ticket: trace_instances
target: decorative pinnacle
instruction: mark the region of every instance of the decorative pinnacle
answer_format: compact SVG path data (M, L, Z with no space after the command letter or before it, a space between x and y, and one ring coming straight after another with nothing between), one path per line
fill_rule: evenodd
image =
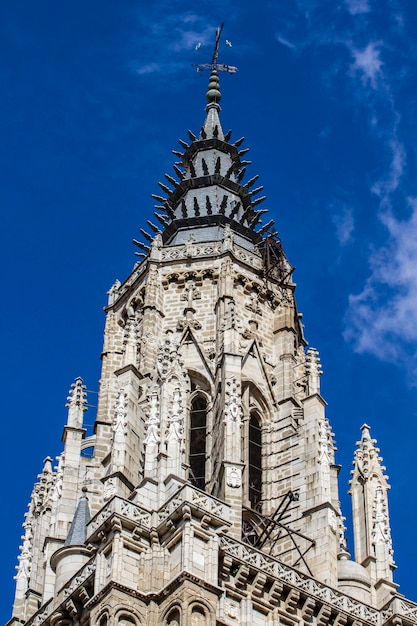
M81 377L77 377L71 387L67 401L66 407L68 410L68 418L67 425L80 428L82 427L83 413L87 411L86 388Z
M197 71L201 72L205 69L211 69L211 74L207 93L206 97L209 104L219 102L221 98L220 88L218 75L218 71L225 71L230 73L234 73L238 71L236 67L227 65L222 63L218 63L219 47L220 39L224 24L216 29L216 37L212 59L211 63L199 64L192 64L197 67ZM230 41L226 40L226 45L231 47ZM196 47L197 51L201 46L200 42Z
M206 94L206 98L209 104L216 103L220 102L221 98L220 86L217 69L213 69L211 73L210 79L209 81L208 90Z

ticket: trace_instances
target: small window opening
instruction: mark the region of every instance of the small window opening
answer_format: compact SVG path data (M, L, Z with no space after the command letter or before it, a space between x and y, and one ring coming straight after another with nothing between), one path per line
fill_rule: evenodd
M253 412L250 417L249 430L249 500L252 508L255 509L262 499L262 432L259 417Z
M201 489L205 489L206 440L207 403L204 398L198 396L192 402L190 416L190 453L189 457L190 473L190 481L196 486Z

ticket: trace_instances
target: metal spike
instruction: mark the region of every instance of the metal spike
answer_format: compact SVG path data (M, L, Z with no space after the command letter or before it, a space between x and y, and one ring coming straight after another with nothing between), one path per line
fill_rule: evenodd
M158 184L162 190L166 193L168 194L166 195L170 195L174 192L170 188L161 182L158 182Z
M192 142L197 140L197 138L191 130L189 130L187 131L190 138Z
M224 136L224 138L225 142L229 142L230 139L232 134L232 130L228 130Z
M253 164L252 163L252 161L241 161L241 166L245 166Z
M164 175L168 181L169 182L175 186L173 187L176 187L178 183L173 177L168 174L164 174Z
M170 221L167 217L156 212L154 212L154 215L163 226L167 226L170 222Z
M263 236L274 224L274 220L272 219L266 224L258 231L257 231L259 235Z
M175 219L175 213L173 209L170 204L166 203L165 207L164 207L170 219L173 220Z
M186 150L189 148L189 145L184 141L180 139L179 138L179 142L182 147Z
M141 249L146 251L149 252L150 248L151 247L135 239L133 239L133 244L140 248Z
M256 216L260 217L265 214L268 213L268 209L263 209L255 211Z
M151 243L152 243L154 238L148 233L143 229L141 228L139 229L142 235Z
M144 258L148 255L146 253L140 252L135 251L134 254L136 256L143 258Z
M238 147L244 142L245 138L246 137L242 137L232 144L237 148Z
M268 212L267 208L263 210L255 211L254 214L249 223L250 227L253 228L259 223L260 223L260 219L262 215Z
M178 164L174 164L173 168L175 172L180 179L183 179L184 177L184 172L176 165Z
M249 196L250 194L251 196L256 194L263 190L265 188L262 186L260 186L258 187L253 190L249 192Z
M266 199L266 196L262 196L258 198L253 200L252 202L252 206L256 206L262 202Z
M184 154L176 150L172 150L172 153L176 156L182 159L184 155Z
M253 177L244 185L246 189L248 189L258 180L259 176L260 175L256 175Z
M238 153L239 157L240 157L247 153L251 149L247 148L245 148L241 150Z
M260 220L260 218L257 211L254 214L248 222L250 228L255 228L255 226L259 224Z
M149 220L147 220L147 223L155 233L156 234L161 234L162 236L162 231L155 225Z
M237 182L240 183L244 176L246 172L246 168L244 166L240 171L237 177Z
M151 194L151 197L160 202L164 203L166 202L166 198L160 196L156 194Z

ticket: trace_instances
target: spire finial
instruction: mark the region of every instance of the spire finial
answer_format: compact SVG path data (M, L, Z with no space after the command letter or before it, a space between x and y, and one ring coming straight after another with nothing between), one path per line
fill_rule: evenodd
M205 69L211 69L211 73L209 83L208 90L206 95L209 105L213 103L218 103L221 98L220 88L218 75L218 71L225 71L230 73L234 73L238 71L236 67L220 63L218 63L219 49L219 45L224 23L222 23L221 26L216 29L216 36L213 54L211 63L201 64L192 64L197 67L197 71L201 72ZM199 42L196 47L196 51L202 46ZM226 45L231 47L230 41L226 40Z

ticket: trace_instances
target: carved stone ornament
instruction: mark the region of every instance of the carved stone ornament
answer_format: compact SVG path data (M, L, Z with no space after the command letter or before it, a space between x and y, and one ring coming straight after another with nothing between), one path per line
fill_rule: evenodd
M115 414L113 424L114 440L114 444L123 443L125 438L126 433L127 421L127 395L124 389L120 389L118 393L117 399L115 405Z
M176 441L180 442L182 440L183 430L183 410L181 406L181 392L178 386L174 391L173 396L171 414L169 417L169 424L167 437L167 441Z
M159 424L160 422L158 412L158 396L156 392L153 392L150 397L149 404L150 402L150 407L149 416L146 425L146 436L143 442L147 445L152 444L157 444L160 442L159 429Z
M103 495L103 499L105 502L111 499L116 493L116 489L113 478L109 478L104 484Z
M236 381L236 378L232 378L227 381L226 392L225 414L225 418L226 422L241 422L241 404L240 383Z
M390 532L386 499L383 488L379 485L376 489L373 507L373 522L372 539L374 544L383 544L387 546L389 555L393 555L392 542Z
M242 471L240 467L232 466L228 466L226 469L226 482L228 486L233 488L237 488L241 487L242 483Z
M239 609L238 605L229 602L226 605L225 613L229 618L236 619L239 617Z

